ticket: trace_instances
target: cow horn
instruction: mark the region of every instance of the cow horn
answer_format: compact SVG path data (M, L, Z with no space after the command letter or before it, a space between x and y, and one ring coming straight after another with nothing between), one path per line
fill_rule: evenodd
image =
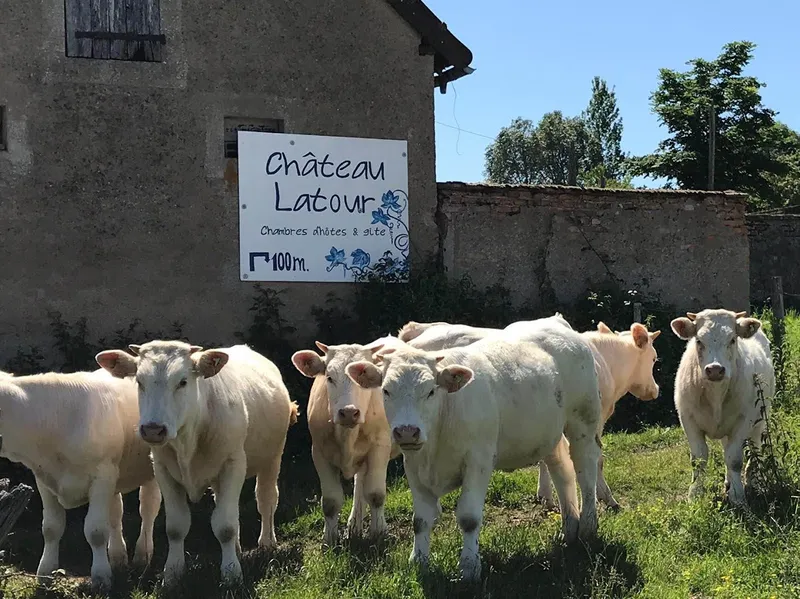
M747 311L741 311L743 312L738 312L734 315L737 319L746 317L747 315Z
M694 321L695 320L697 315L696 313L688 312L687 311L687 316L690 320Z

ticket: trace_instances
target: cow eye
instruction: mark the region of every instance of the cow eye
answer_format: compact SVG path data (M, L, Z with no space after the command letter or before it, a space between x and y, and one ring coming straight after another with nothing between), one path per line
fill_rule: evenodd
M137 380L137 385L139 389L143 389L143 385L141 381L139 380Z
M186 379L182 379L179 383L178 387L182 388L187 386L187 381Z
M435 389L431 389L427 397L429 398L433 396L435 392Z
M387 389L382 389L384 397L388 398L390 395L390 394Z
M331 376L327 376L327 382L333 384L334 384L334 382Z
M704 346L702 342L698 340L696 342L697 349L701 351L704 349Z
M736 339L735 337L730 340L730 345L734 345L736 343Z

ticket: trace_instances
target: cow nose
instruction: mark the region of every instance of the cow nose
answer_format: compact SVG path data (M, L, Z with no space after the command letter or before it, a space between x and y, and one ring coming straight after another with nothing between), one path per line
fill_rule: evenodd
M151 422L140 426L140 436L145 442L152 443L161 443L165 441L167 436L167 430L166 426Z
M707 378L712 381L719 381L723 379L726 371L724 367L718 364L712 364L705 367L705 373Z
M348 406L339 410L338 414L340 424L351 426L357 424L360 414L360 410L352 406Z
M415 445L419 444L420 431L419 427L406 425L393 428L393 435L394 439L401 447L405 445Z

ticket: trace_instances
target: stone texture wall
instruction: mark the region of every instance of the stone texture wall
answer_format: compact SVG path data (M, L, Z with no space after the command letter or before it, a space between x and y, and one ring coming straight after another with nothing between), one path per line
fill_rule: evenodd
M750 241L750 273L751 295L754 301L764 301L772 295L772 276L781 276L787 304L799 305L800 301L800 215L749 215L747 219Z
M445 265L455 277L468 272L479 286L491 284L502 278L517 302L530 301L534 307L552 302L571 303L595 285L613 276L626 288L638 290L643 296L657 298L682 310L698 311L708 306L741 310L749 309L749 256L748 233L745 221L745 196L732 192L698 192L658 190L612 190L572 188L553 186L514 187L439 183L440 233Z
M160 0L162 28L167 40L162 63L65 57L65 0L4 1L0 21L0 106L6 106L8 149L0 152L0 265L0 363L19 346L37 345L48 351L52 342L47 312L58 309L69 322L85 316L94 337L108 335L138 317L151 329L169 330L171 321L181 321L189 338L227 343L249 323L254 286L239 280L237 161L223 157L224 117L283 119L285 133L408 139L409 191L413 257L437 247L433 106L433 56L419 56L420 37L385 1L365 0L331 3L307 0L225 3L209 0ZM288 318L305 333L312 324L309 307L323 303L328 290L345 295L353 286L326 284L284 284Z

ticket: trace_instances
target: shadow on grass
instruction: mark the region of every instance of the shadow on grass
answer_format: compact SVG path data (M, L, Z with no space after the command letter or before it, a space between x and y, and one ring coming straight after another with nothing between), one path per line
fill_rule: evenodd
M597 599L623 596L640 587L643 583L638 566L629 558L627 550L623 545L599 541L567 547L552 545L545 551L528 551L516 552L513 556L501 555L489 549L482 552L482 577L480 583L472 584L451 580L446 573L432 569L419 574L425 595L428 599L487 598L557 597L566 599L589 598Z
M201 580L202 591L197 597L215 596L207 593L218 587L220 550L210 525L214 503L210 491L197 503L191 504L192 524L184 546L190 567L196 569L187 578ZM270 567L284 567L292 570L296 556L303 557L300 545L282 539L278 530L280 548L263 559L262 551L254 551L260 530L260 520L254 495L255 478L250 478L243 486L240 502L240 521L241 541L244 552L242 565L246 570L251 562L256 569L261 568L261 574L254 574L259 579L263 578L266 566L276 560ZM38 595L44 597L65 597L68 587L75 593L75 584L79 584L81 593L90 594L89 586L81 583L83 576L88 581L91 565L91 550L84 536L82 527L88 506L67 510L65 531L61 540L59 565L67 574L67 579L55 581L53 590ZM280 498L275 518L276 528L316 508L319 502L311 499L318 495L318 482L312 464L302 456L291 458L286 456L279 481ZM42 506L39 494L35 493L5 544L3 562L26 574L35 574L43 548L41 529ZM167 546L163 503L154 526L154 556L145 573L122 575L118 586L115 581L114 596L124 596L135 588L152 590L152 581L161 574L166 560ZM123 531L131 558L141 522L138 512L138 492L132 492L124 497ZM29 472L23 472L19 478L29 484L36 484ZM215 572L213 579L204 573L206 569Z

